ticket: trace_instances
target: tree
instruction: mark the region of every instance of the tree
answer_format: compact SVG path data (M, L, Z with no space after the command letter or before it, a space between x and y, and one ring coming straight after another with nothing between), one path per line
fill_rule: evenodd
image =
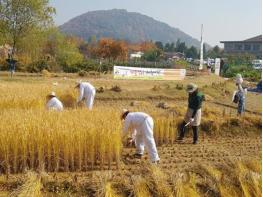
M45 47L43 50L43 54L50 57L55 60L58 64L63 66L65 68L72 68L77 64L81 63L83 60L83 56L80 52L79 50L80 40L70 36L66 36L62 34L56 29L52 29L49 33L48 39L47 39Z
M151 42L145 41L147 42L142 42L140 45L140 51L144 52L155 49L157 48L155 44L152 42Z
M167 52L169 52L170 48L170 43L166 43L164 47L164 51Z
M155 42L156 47L161 50L164 50L164 47L162 42L160 41L156 41L158 42Z
M187 45L186 47L185 42L180 42L180 40L177 40L176 45L176 51L178 52L185 53L187 49Z
M49 0L0 0L0 31L1 35L5 37L7 42L11 45L12 49L11 54L10 53L12 59L16 50L20 50L17 48L21 40L36 30L43 30L50 26L53 22L52 16L55 12L54 8L49 6Z
M222 55L223 51L219 48L220 47L216 45L214 48L210 49L207 53L207 57L213 58L222 57Z
M197 59L198 57L198 53L197 49L193 46L191 47L190 48L186 50L186 57L189 58Z
M169 50L170 52L174 52L175 50L175 45L173 41L170 45Z
M108 59L109 61L114 60L114 61L118 59L125 60L127 57L128 52L127 45L125 42L121 41L116 41L112 39L104 38L100 40L97 47L95 51L97 56L101 58Z
M143 60L144 59L148 61L152 61L153 62L158 61L161 55L161 50L159 49L153 49L146 51L143 56Z

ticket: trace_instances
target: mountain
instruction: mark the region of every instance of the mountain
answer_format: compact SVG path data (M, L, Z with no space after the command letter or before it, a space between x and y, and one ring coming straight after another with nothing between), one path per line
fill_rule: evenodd
M179 29L172 27L165 23L156 20L152 18L142 14L133 12L129 12L125 10L121 9L112 9L114 10L109 10L91 11L76 17L70 20L64 24L59 27L61 31L69 35L72 35L80 37L87 41L90 37L95 35L98 39L102 37L111 37L115 39L123 39L132 42L151 41L162 41L163 43L172 42L176 42L178 38L179 40L185 42L187 46L194 46L200 49L200 42L196 39L185 33Z

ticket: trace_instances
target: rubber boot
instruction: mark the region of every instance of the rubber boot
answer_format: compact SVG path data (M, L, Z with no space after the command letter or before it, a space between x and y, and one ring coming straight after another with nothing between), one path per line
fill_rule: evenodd
M193 132L193 144L197 144L198 140L198 126L192 126Z
M184 120L180 127L180 134L178 138L176 139L179 140L183 140L185 133L185 125L187 124Z

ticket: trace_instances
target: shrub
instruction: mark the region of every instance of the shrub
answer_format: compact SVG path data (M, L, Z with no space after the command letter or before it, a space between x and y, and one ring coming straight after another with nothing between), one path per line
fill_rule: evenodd
M176 89L179 90L183 90L183 84L176 84Z
M50 77L51 75L51 74L48 70L44 69L41 71L42 76L46 77Z
M79 76L82 77L86 77L88 74L86 71L82 70L81 69L78 73Z
M116 85L114 86L109 90L116 92L121 92L122 90L120 86Z
M153 85L155 86L151 89L154 91L160 91L161 89L162 88L158 85Z

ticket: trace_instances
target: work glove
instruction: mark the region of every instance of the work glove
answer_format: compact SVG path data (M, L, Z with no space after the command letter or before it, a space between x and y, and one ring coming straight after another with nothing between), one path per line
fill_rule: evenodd
M128 146L132 145L133 141L133 138L129 137L127 140L127 146Z
M192 123L194 122L194 118L191 118L189 122Z

